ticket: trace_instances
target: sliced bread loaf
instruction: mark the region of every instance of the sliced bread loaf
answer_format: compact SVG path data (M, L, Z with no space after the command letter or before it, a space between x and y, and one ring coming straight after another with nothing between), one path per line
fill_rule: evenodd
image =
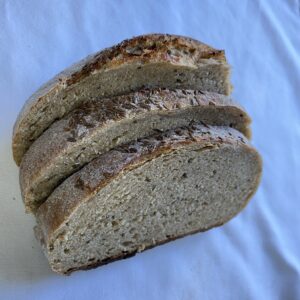
M36 215L37 219L36 235L43 247L52 269L56 272L66 274L76 270L95 267L113 260L123 258L144 250L191 233L204 231L227 222L243 208L258 186L261 173L261 161L257 152L248 144L247 140L240 132L228 127L217 127L193 125L188 127L165 132L118 147L100 156L63 182L39 208Z
M220 94L188 90L173 90L159 89L157 90L145 90L100 101L89 101L66 117L56 122L35 141L25 155L20 167L20 179L22 195L27 211L35 211L59 183L71 174L99 155L121 144L153 134L157 130L165 130L187 125L193 122L203 122L204 124L229 126L235 128L248 137L250 133L248 127L250 120L246 113L228 97Z
M151 34L127 40L113 47L104 50L88 57L59 74L43 86L28 99L19 115L14 127L12 148L15 161L19 165L24 154L37 137L56 120L61 118L84 101L119 95L147 87L152 88L159 87L172 88L195 89L205 90L229 95L231 88L229 81L229 67L225 59L224 51L218 50L190 38L171 35Z

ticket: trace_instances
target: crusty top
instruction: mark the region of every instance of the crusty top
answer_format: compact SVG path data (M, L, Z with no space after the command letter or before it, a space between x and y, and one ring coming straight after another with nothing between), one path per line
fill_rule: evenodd
M41 114L47 112L52 113L53 107L49 106L49 101L53 102L54 98L67 91L74 85L86 77L100 70L112 69L122 64L124 65L136 62L143 64L150 62L169 62L173 64L179 64L183 62L187 64L195 65L202 60L212 58L216 61L225 62L225 58L224 51L214 49L209 46L190 38L181 36L162 34L149 34L126 40L117 45L87 57L59 74L45 84L28 99L19 115L14 127L13 136L13 153L15 161L19 165L24 154L31 144L51 123L46 125L44 128L39 128L42 118ZM60 111L59 115L53 117L52 121L69 111Z
M125 95L113 97L102 101L88 101L64 118L56 122L35 141L25 155L21 163L20 176L20 180L23 197L26 205L26 196L34 181L42 175L52 176L51 170L57 170L59 162L63 156L69 159L68 152L78 146L85 144L88 136L93 137L93 132L98 128L109 126L112 122L128 118L133 118L137 115L145 113L149 111L172 111L183 108L201 106L215 109L221 107L231 108L231 113L235 112L240 121L242 131L248 138L249 134L247 126L251 120L244 111L227 96L215 93L188 90L153 89L155 90L145 90ZM78 163L71 160L71 164ZM226 124L215 124L218 125L228 125Z
M79 171L71 176L62 183L39 208L36 215L38 224L44 237L44 241L47 241L51 236L69 217L79 206L90 199L102 188L121 173L134 168L149 160L178 148L185 147L194 143L198 143L200 148L207 150L218 146L224 143L234 145L248 144L247 139L238 131L229 127L213 126L195 124L193 125L163 132L157 132L157 134L118 147L99 156Z

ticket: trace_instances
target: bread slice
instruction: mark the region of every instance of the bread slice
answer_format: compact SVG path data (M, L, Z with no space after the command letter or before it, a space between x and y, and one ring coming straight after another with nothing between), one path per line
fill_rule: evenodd
M193 125L168 131L118 147L100 156L63 182L40 207L37 212L36 236L41 242L52 269L56 272L66 274L76 270L95 267L113 260L123 258L144 250L191 233L204 231L227 222L243 208L258 186L261 174L261 161L259 155L248 143L246 138L233 128Z
M146 90L112 98L87 103L64 118L56 122L35 141L25 155L20 167L20 179L22 195L27 211L35 211L36 209L61 181L99 155L121 144L146 136L153 134L155 130L165 130L187 125L192 122L204 122L204 124L230 126L241 131L248 138L250 134L248 127L250 119L244 111L228 97L220 94L188 90Z
M144 87L153 88L157 87L168 88L199 89L226 94L230 93L231 87L229 80L229 67L225 59L224 51L218 50L190 38L172 35L150 34L123 41L119 44L90 56L60 73L42 87L28 99L19 115L14 127L13 138L13 154L15 161L19 165L24 154L37 137L56 120L61 118L84 101L119 95L140 89Z

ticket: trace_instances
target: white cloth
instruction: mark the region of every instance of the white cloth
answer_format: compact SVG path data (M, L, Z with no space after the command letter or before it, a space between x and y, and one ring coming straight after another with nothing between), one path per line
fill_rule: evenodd
M155 1L59 1L22 0L18 1L1 0L0 5L0 84L1 98L0 123L0 299L219 299L300 299L300 191L300 100L299 96L300 78L300 3L296 0L276 1L270 0L208 1L177 0ZM69 277L62 277L52 272L33 235L34 218L25 214L18 185L18 170L12 160L11 149L11 134L14 121L25 100L42 84L64 68L91 53L135 35L154 32L181 34L193 37L218 48L225 49L228 60L232 67L233 97L247 109L253 120L253 144L263 156L264 166L262 182L258 191L245 210L225 226L176 241L145 252L127 260L119 261L91 271L74 273Z

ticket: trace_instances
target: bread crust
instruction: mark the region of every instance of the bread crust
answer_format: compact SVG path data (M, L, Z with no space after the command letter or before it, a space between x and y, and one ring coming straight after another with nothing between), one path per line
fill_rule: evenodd
M175 65L185 65L195 67L202 61L212 59L217 63L226 63L225 55L223 50L217 50L196 40L186 37L174 35L160 34L149 34L125 40L117 45L91 55L70 67L57 75L45 84L28 99L24 105L18 117L13 130L13 141L12 146L14 159L19 166L24 154L35 139L48 127L40 129L36 126L39 122L39 113L47 109L47 105L56 97L71 90L74 86L87 77L98 72L116 68L122 65L136 64L143 65L151 63L167 63ZM54 116L54 118L61 117L67 113L62 111L59 116ZM174 55L171 49L179 49ZM229 89L226 93L230 93Z

